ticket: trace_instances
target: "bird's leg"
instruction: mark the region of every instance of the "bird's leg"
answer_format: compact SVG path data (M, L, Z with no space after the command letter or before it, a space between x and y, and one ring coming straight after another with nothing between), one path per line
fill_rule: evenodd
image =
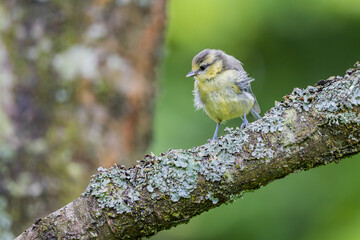
M218 131L220 124L221 123L217 123L216 129L213 137L212 140L217 140L218 138L217 137Z
M244 112L243 119L243 124L242 122L241 127L242 129L246 127L248 124L249 123L247 119L246 120L246 115Z

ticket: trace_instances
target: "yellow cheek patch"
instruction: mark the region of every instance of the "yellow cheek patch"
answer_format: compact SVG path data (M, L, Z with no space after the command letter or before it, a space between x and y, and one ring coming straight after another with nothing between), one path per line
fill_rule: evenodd
M211 78L215 77L217 74L218 73L222 70L222 61L220 60L218 61L217 61L209 67L206 73L207 76Z

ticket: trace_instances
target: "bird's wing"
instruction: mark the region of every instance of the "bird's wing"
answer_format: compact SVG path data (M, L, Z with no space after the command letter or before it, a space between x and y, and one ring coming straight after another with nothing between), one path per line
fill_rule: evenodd
M252 110L251 112L252 114L255 118L259 118L259 115L258 115L261 111L255 96L252 91L251 89L251 85L250 83L255 80L254 79L249 77L245 71L238 71L238 75L236 79L235 80L235 85L239 87L241 91L244 91L249 93L253 96L255 100L254 105L252 109L255 113L254 114Z

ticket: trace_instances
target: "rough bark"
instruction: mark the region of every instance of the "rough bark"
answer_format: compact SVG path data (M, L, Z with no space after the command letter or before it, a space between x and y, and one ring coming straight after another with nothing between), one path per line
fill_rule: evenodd
M353 69L349 69L344 77L333 77L318 82L316 86L303 89L296 89L290 94L285 96L283 101L268 111L263 118L248 125L246 129L227 130L231 132L215 141L186 150L171 150L158 156L149 155L138 165L126 170L119 166L108 169L100 168L98 174L93 176L86 190L82 196L61 209L41 219L36 220L32 226L16 239L29 239L58 237L64 239L135 239L152 235L161 230L170 228L179 224L188 222L191 218L203 212L233 200L245 192L256 189L276 179L283 178L289 174L334 162L358 153L360 149L360 66L358 62Z
M18 235L20 226L29 225L29 221L52 211L79 194L86 185L87 180L98 166L109 167L115 163L123 164L129 166L142 157L149 143L151 136L153 113L153 101L155 94L155 71L161 48L165 22L165 0L148 1L122 0L30 1L8 0L0 2L0 165L0 201L7 201L7 210L13 222L13 229Z

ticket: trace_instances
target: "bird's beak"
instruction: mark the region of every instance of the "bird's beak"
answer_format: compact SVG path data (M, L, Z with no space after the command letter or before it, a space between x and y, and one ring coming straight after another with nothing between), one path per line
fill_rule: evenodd
M186 76L187 77L192 77L196 75L196 71L195 73L192 69Z

